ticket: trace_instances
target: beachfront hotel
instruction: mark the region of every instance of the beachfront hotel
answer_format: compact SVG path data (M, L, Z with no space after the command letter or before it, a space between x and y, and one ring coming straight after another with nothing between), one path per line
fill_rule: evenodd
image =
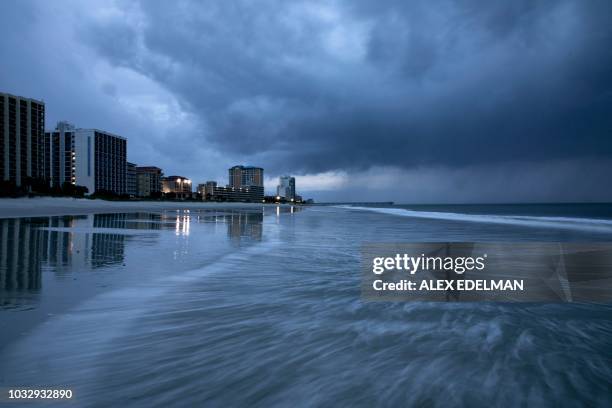
M28 179L41 179L45 177L44 170L44 159L43 148L45 113L45 105L42 101L6 93L0 93L0 181L10 182L17 186L21 186Z
M214 196L215 190L217 187L217 182L215 181L208 181L205 183L198 184L197 191L197 193L201 195L202 199L205 200L207 196L210 197Z
M74 139L75 127L69 123L63 121L58 123L55 130L45 132L44 145L45 167L45 175L51 186L60 186L64 183L76 184L75 153L75 141Z
M154 166L138 166L136 169L136 177L137 191L136 195L139 197L149 197L157 193L161 193L162 189L162 185L161 181L163 174L162 169Z
M174 176L163 177L161 180L162 186L162 192L165 194L175 194L176 198L186 198L191 197L192 191L192 184L191 180L187 178L182 176L178 176L174 175Z
M60 186L66 182L86 187L90 193L99 192L108 192L116 194L127 194L127 162L126 158L127 142L126 138L96 129L85 129L77 128L66 122L59 122L54 131L45 132L44 150L46 174L52 186Z
M206 183L198 185L198 192L201 196L203 200L242 202L261 202L264 198L263 173L263 168L248 166L234 166L228 170L229 177L227 186L218 186L216 181L207 181Z
M136 168L136 164L131 162L126 162L126 192L129 196L134 197L137 195L137 183Z
M263 181L264 179L264 169L259 167L237 165L228 169L229 179L229 187L232 187L236 189L246 187L255 186L264 187Z
M214 191L214 195L216 199L231 201L262 201L264 197L264 169L259 167L238 165L228 169L228 178L229 184L225 187L215 187Z
M229 186L215 186L211 189L213 194L207 196L203 196L203 200L207 197L211 200L220 201L245 202L261 202L264 197L264 188L260 186L253 186L237 188Z
M281 176L279 179L279 184L277 187L277 197L282 198L289 201L291 200L295 200L296 197L295 178L290 176Z

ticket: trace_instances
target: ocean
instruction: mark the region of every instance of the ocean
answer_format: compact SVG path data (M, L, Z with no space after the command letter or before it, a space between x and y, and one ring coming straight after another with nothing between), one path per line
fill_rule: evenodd
M257 407L284 406L473 406L612 406L612 305L579 303L495 303L365 302L361 296L360 248L363 243L426 242L612 242L612 204L562 204L558 205L357 206L257 207L247 210L186 210L51 217L0 219L0 391L15 388L70 388L74 400L63 405L49 401L33 401L30 406L123 406L146 407L242 406Z

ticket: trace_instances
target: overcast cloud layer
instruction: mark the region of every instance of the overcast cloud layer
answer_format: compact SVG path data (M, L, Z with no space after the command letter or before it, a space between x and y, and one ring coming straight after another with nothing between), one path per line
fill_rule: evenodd
M608 1L336 1L101 1L0 1L0 90L46 100L48 128L62 118L83 127L98 127L129 137L129 159L143 165L159 165L168 174L181 174L199 183L212 178L227 183L226 167L240 162L265 167L268 191L272 193L278 174L290 173L298 176L298 187L307 196L328 200L390 200L414 202L612 201L612 3Z

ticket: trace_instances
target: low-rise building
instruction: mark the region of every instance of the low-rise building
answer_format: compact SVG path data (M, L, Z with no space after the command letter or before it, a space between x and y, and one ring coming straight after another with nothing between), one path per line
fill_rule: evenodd
M219 201L249 202L262 202L264 195L264 188L261 186L251 186L239 188L235 188L230 186L223 187L219 186L215 186L211 189L212 193L209 197L210 200Z
M191 180L187 178L182 176L178 176L174 175L174 176L163 177L161 181L162 183L162 192L165 194L173 195L177 198L190 198L192 193L192 184Z
M214 195L214 191L217 186L217 182L215 181L208 181L205 183L198 184L197 192L201 196L203 200L211 200Z
M140 166L136 168L137 191L136 195L140 197L150 197L162 192L162 185L161 181L163 174L162 169L152 166Z

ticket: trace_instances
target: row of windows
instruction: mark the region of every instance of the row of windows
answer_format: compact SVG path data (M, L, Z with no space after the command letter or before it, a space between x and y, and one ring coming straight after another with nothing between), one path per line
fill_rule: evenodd
M42 147L42 135L44 131L44 105L33 103L26 100L19 100L15 98L0 96L0 178L5 179L5 166L8 168L8 178L13 181L20 182L17 178L17 168L20 168L21 179L29 175L33 177L39 177L43 175L42 163L44 163L44 153ZM8 166L5 162L5 146L6 138L8 138ZM28 117L28 105L30 105L31 116ZM28 136L28 119L30 123L30 131ZM8 119L5 115L5 108L8 112ZM8 134L5 134L5 127L8 127ZM19 142L19 150L16 148Z
M4 111L5 104L4 97L0 96L0 180L4 180L4 147L5 143L4 126L5 122Z
M95 155L96 171L95 186L96 190L108 190L122 193L126 193L126 140L97 132L95 134Z

